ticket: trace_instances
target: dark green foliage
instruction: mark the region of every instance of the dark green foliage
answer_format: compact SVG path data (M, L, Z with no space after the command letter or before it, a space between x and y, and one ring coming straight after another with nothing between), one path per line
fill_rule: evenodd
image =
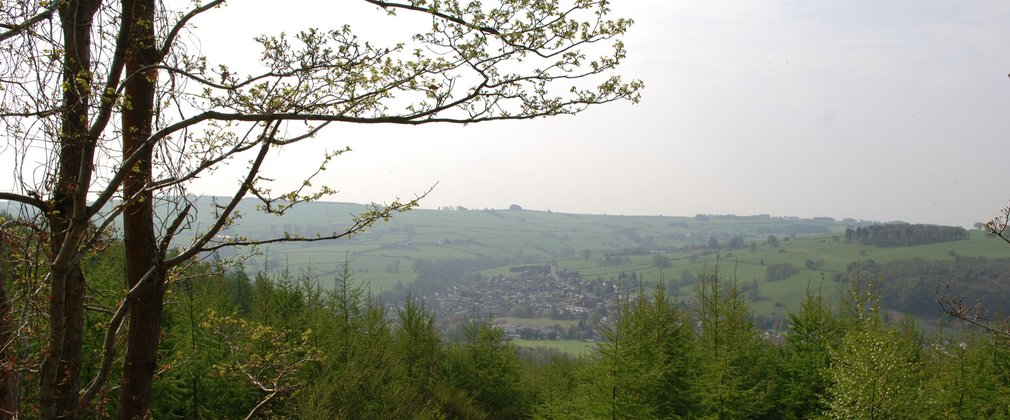
M956 343L958 349L965 353L966 362L962 364L956 357L954 366L960 371L956 381L941 381L943 389L958 397L955 404L951 404L956 414L963 417L992 418L1010 418L1010 341L999 337L979 337L972 343ZM961 365L967 366L961 369Z
M521 349L520 356L523 361L523 384L534 405L534 418L563 418L570 417L579 411L578 407L585 405L585 398L579 398L576 389L581 384L580 377L580 371L586 370L589 363L585 358L577 359L567 354L548 350L544 348L537 348L532 351Z
M345 264L336 279L336 286L323 297L318 289L306 288L319 304L311 305L315 327L319 332L318 347L324 356L308 373L311 379L303 389L299 390L293 411L301 418L402 418L420 412L430 399L430 385L418 380L422 375L415 376L412 368L425 362L411 359L413 355L405 352L403 340L414 340L412 345L430 344L433 338L437 345L437 337L425 336L424 320L412 319L412 325L405 327L411 334L395 333L383 307L372 299L362 286L354 281L349 264ZM415 309L413 317L417 319L419 309Z
M426 310L424 301L408 296L403 306L396 310L397 324L393 331L393 346L403 366L406 370L406 376L416 387L422 397L430 398L434 390L436 369L442 358L442 344L435 326L435 320L432 314Z
M461 336L461 341L448 347L442 373L447 383L458 389L467 391L475 403L485 411L490 418L512 419L529 415L530 407L520 386L520 365L516 348L507 341L501 331L492 327L486 320L474 319L464 324Z
M989 310L1004 314L1010 314L1010 275L1010 259L993 259L964 257L951 260L926 260L920 259L900 260L879 264L872 261L851 264L847 267L846 274L849 280L859 276L881 279L880 290L881 303L886 307L923 317L935 318L943 314L936 300L937 287L943 293L950 293L956 296L964 296L973 301L978 300Z
M665 255L661 254L655 254L653 257L653 262L656 267L661 269L668 268L672 265L669 257Z
M720 418L741 418L771 415L775 406L770 398L774 389L774 380L772 368L773 353L769 343L762 340L752 322L746 302L738 292L735 281L726 281L716 266L714 270L701 276L701 281L696 287L696 318L699 325L697 337L699 376L693 384L699 397L700 411L702 416Z
M776 263L774 264L768 264L766 267L765 280L769 282L783 280L799 272L795 267L788 263Z
M808 290L799 312L789 314L790 325L778 364L780 373L779 386L780 410L783 415L792 418L808 418L823 412L826 407L826 391L830 383L824 371L830 366L830 349L835 348L843 333L830 307L826 304L821 296L814 296Z
M884 247L903 246L911 246L968 239L969 235L966 229L960 227L917 224L894 223L894 224L873 225L854 229L846 229L846 240L850 242L856 242Z
M697 375L694 365L691 319L677 307L675 302L667 297L664 284L658 283L650 298L640 291L634 301L621 306L615 327L603 331L607 341L599 344L597 353L592 357L597 366L594 379L590 379L590 402L594 413L601 416L627 418L668 418L685 416L696 411L696 396L691 393L691 385Z
M343 418L830 418L1006 418L1010 412L1010 344L963 329L926 342L911 323L893 323L882 314L876 291L888 291L887 283L868 284L857 277L850 280L851 291L836 310L820 296L807 293L797 312L788 314L788 330L779 338L756 328L740 288L716 269L697 275L693 302L682 305L668 297L662 281L650 293L639 276L635 288L617 288L608 297L620 303L602 325L604 338L589 357L576 358L543 349L518 351L499 329L482 319L465 321L449 341L442 338L423 300L406 291L408 297L390 310L355 280L349 263L338 272L333 289L324 289L313 271L262 273L251 280L239 271L221 272L196 264L171 284L165 316L160 368L151 415L156 418L243 418L255 409L258 416L316 419ZM114 304L118 298L122 262L99 254L84 265L99 308ZM99 310L88 311L86 341L99 342L108 314ZM100 418L117 414L107 406L117 398L115 387L98 396L100 410L87 415ZM86 379L95 372L100 354L85 354L83 370ZM977 272L990 270L982 260Z
M170 290L170 304L166 306L164 328L169 331L162 343L162 360L170 367L155 382L155 396L152 407L152 414L157 418L181 417L185 418L244 417L248 412L249 407L256 402L257 392L239 378L214 375L216 366L228 357L227 350L219 338L213 335L202 323L210 312L238 315L252 303L252 286L243 272L235 271L222 275L198 274L174 284Z

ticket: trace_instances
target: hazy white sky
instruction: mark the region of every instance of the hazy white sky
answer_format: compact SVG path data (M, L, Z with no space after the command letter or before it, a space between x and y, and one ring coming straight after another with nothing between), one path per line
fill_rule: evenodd
M502 208L516 202L526 208L581 213L689 215L715 213L825 216L965 225L993 217L1010 197L1006 147L1010 147L1010 1L917 0L689 1L615 0L615 14L636 20L625 41L630 55L620 73L647 83L640 105L608 104L574 117L465 126L386 127L343 125L327 130L316 143L278 151L272 174L289 177L322 150L350 146L355 150L329 166L327 182L341 191L332 201L382 202L423 192L437 182L438 186L423 202L423 207L452 206ZM256 34L349 24L370 38L389 39L396 20L359 1L286 1L282 10L269 0L237 1L197 22L202 50L213 60L242 64L242 54L253 61L259 53L248 39ZM220 182L239 178L225 171L197 186L203 194L224 194L232 189Z

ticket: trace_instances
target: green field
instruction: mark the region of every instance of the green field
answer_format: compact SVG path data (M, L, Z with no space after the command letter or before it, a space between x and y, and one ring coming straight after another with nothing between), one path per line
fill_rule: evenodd
M538 340L512 339L511 342L517 346L533 348L543 348L552 349L577 356L589 355L596 344L580 340Z
M603 266L593 259L574 258L556 261L559 269L568 268L579 271L585 278L611 280L621 273L635 272L647 282L663 279L668 282L678 280L684 271L694 274L710 271L716 267L718 257L718 269L729 279L735 279L740 283L757 281L760 298L750 304L755 314L761 316L778 316L795 310L808 287L815 293L819 292L828 297L838 296L840 284L831 281L832 274L844 271L848 263L869 260L883 263L887 261L918 258L930 260L952 259L956 256L998 258L1010 256L1010 250L1001 242L976 231L967 240L908 247L883 248L834 240L834 235L799 237L781 242L781 249L763 243L753 251L749 248L702 255L702 250L687 250L662 254L669 258L671 266L661 270L654 265L654 255L634 256L628 264L617 266ZM797 268L797 273L785 279L771 282L765 281L766 265L785 262ZM679 297L691 299L693 291L691 285L679 289ZM821 264L815 269L806 269L806 260ZM690 260L692 254L697 255L695 261ZM501 270L488 270L489 274Z
M415 260L484 259L498 261L503 264L575 259L586 251L596 258L605 252L632 249L672 249L705 244L712 237L724 242L736 235L751 241L762 240L769 234L784 236L812 231L841 233L847 224L837 221L771 217L766 215L745 217L729 216L711 217L705 220L688 217L583 215L524 210L433 210L417 209L394 217L350 238L331 241L274 245L264 247L246 263L246 269L252 274L264 268L277 269L287 266L295 272L310 267L324 278L331 278L348 254L360 280L366 280L377 290L414 280L413 265ZM297 206L282 217L256 212L254 200L244 200L240 206L242 218L224 234L260 239L282 236L285 232L308 237L341 231L350 225L352 216L365 210L362 205L342 203L310 203ZM194 225L207 225L211 199L202 199L196 204L203 214ZM611 268L596 269L592 275L607 275ZM180 244L186 236L179 236Z
M420 260L486 260L484 275L509 275L512 267L533 264L553 263L558 270L573 269L588 279L612 280L622 273L634 272L648 283L662 279L668 283L678 281L687 273L695 275L717 267L728 278L758 286L758 296L751 304L756 315L778 317L795 308L808 287L829 297L838 295L839 284L832 281L832 274L843 271L848 263L871 259L878 262L916 258L933 260L975 256L993 258L1010 256L1010 248L975 230L967 240L919 246L887 248L844 242L844 230L867 222L761 216L662 217L650 216L582 215L523 210L417 210L401 214L350 238L331 241L266 246L244 265L251 274L265 267L276 270L286 266L296 272L310 268L325 282L332 280L340 264L349 256L357 280L366 282L374 293L409 284L415 279L414 262ZM286 232L310 236L344 229L353 215L365 210L361 205L341 203L313 203L294 208L283 218L255 212L253 200L242 203L243 218L227 233L257 238L275 237ZM766 265L788 263L800 270L786 279L772 282L765 281ZM731 237L743 238L743 248L726 249ZM657 250L670 262L662 271L656 266ZM679 297L690 300L693 289L688 285L677 290ZM718 251L706 247L712 237L722 244ZM604 260L606 252L622 256L617 262ZM778 248L765 242L770 234L778 237ZM817 266L808 270L808 260Z
M495 322L500 321L515 325L522 324L529 324L535 327L547 327L556 325L565 328L578 324L578 321L574 320L558 320L547 318L528 318L506 317L499 317L494 319Z

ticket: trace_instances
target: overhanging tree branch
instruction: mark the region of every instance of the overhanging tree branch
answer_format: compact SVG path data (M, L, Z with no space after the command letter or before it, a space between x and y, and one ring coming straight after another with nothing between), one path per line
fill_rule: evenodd
M6 192L0 192L0 200L12 201L31 206L43 211L46 211L49 207L44 201L36 197Z
M291 205L316 200L335 190L309 183L319 170L290 192L273 197L261 172L272 149L321 137L338 123L415 125L437 123L464 124L502 120L521 120L577 113L590 106L621 100L637 101L641 82L625 82L609 74L624 57L623 44L606 42L622 35L630 22L608 18L608 3L602 0L472 1L447 0L438 2L365 0L376 7L420 13L431 18L431 26L420 34L384 49L361 39L346 26L329 30L305 30L287 39L284 35L259 37L265 71L245 77L187 47L184 34L196 20L225 1L195 2L180 12L166 11L160 0L30 0L14 13L2 13L7 22L0 24L0 40L6 48L0 48L5 62L20 63L0 81L0 117L11 129L15 159L42 145L39 161L15 164L21 176L0 197L40 210L40 231L53 241L38 277L48 280L41 302L51 302L48 348L37 414L43 417L78 411L52 407L51 401L73 400L86 407L102 390L120 387L120 414L142 416L149 407L149 394L155 365L167 273L203 253L229 247L287 242L311 242L345 237L417 205L418 199L370 207L348 225L329 233L261 239L231 238L220 235L235 219L238 201L251 194L263 202L262 212L280 214ZM71 363L59 353L79 354L83 344L63 337L86 296L70 289L84 281L76 274L83 259L102 249L117 218L126 218L128 290L109 320L102 342L88 352L102 352L98 373L81 391L78 379L65 380L55 367ZM207 229L199 232L181 253L172 257L169 249L189 228L197 210L187 201L193 181L229 161L248 154L254 157ZM107 380L123 329L128 341L122 386ZM281 388L265 382L266 402ZM164 219L155 206L172 207ZM340 152L327 152L324 162Z
M11 25L4 25L5 32L0 33L0 42L2 42L19 35L36 24L52 18L61 3L60 1L51 1L47 7L37 14L20 23Z
M412 4L407 4L376 0L364 0L367 2L378 6L382 8L401 9L425 13L466 27L472 29L482 32L499 36L500 32L496 29L491 27L480 25L475 25L466 21L459 17L450 15L442 12L434 8L422 7L416 6Z
M231 200L225 207L212 226L186 250L172 258L165 260L165 267L170 268L191 258L203 250L203 246L215 237L228 223L234 210L245 195L253 187L261 167L271 146L270 138L277 132L278 123L272 123L263 131L265 131L260 141L261 145L259 151L238 191L233 195Z
M214 0L206 4L193 9L187 13L177 22L172 27L170 31L169 31L163 44L159 51L159 54L162 59L168 55L171 51L179 34L193 18L202 13L217 7L223 4L226 0Z

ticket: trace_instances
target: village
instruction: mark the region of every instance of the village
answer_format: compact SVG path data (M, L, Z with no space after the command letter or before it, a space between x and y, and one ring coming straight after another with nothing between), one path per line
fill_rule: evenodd
M494 325L511 338L555 340L559 339L596 341L601 338L595 326L601 322L607 322L608 316L614 314L622 284L632 283L636 276L622 274L616 279L609 281L590 280L584 278L576 271L568 269L557 270L554 266L545 264L517 267L513 267L508 275L482 276L452 286L443 292L436 292L430 298L429 303L442 328L450 328L462 321L476 317L494 319Z
M618 315L617 305L623 299L625 304L638 297L643 286L648 290L655 285L641 283L636 272L622 273L609 279L589 279L572 269L559 269L549 264L512 267L508 275L482 276L470 276L441 292L435 292L429 296L428 303L442 331L450 331L465 321L477 318L487 319L509 339L538 340L579 340L590 342L605 340L598 327L602 324L612 325ZM781 322L771 322L765 319L756 319L760 338L780 346L784 339ZM685 273L685 282L692 282L697 279Z

